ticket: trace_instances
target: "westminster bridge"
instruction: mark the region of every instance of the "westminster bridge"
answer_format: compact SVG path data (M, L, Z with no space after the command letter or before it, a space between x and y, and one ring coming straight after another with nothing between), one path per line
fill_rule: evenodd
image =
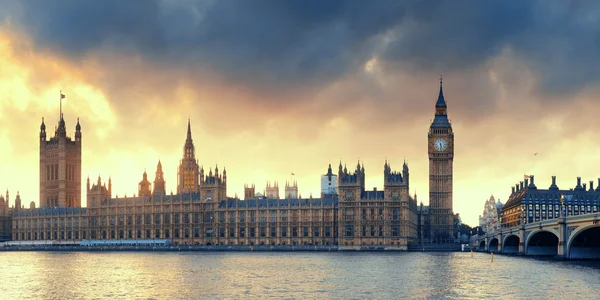
M479 251L534 256L553 256L566 259L600 259L600 212L558 218L530 223L510 228L503 228L498 233L478 236L475 240L477 244L471 245Z

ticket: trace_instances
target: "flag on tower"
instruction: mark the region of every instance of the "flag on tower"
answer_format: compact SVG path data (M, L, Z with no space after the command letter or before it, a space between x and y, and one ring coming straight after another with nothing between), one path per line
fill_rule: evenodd
M290 174L293 176L296 174L292 173Z
M61 90L60 93L60 99L64 99L65 97L65 96L62 92Z
M524 175L524 179L530 179L530 176L528 175Z

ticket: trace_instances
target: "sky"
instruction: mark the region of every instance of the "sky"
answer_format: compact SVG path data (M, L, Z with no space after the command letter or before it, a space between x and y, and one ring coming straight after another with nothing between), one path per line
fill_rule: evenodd
M428 204L428 174L427 135L439 89L439 76L443 73L445 98L455 135L454 183L454 210L468 224L476 226L485 202L491 195L503 202L509 197L511 187L527 174L535 176L538 188L547 188L555 174L559 188L575 187L578 175L586 182L600 178L598 145L600 76L600 3L594 1L533 0L529 1L401 1L231 0L28 1L0 0L0 190L10 190L12 205L17 190L26 206L32 201L39 205L39 128L43 117L51 133L59 117L59 90L64 92L63 108L68 134L72 137L79 117L83 134L82 201L85 206L85 179L112 178L114 196L134 195L145 169L153 179L159 158L162 163L168 191L176 190L177 167L182 155L189 117L198 161L206 169L227 167L229 196L243 196L243 185L254 183L261 192L269 179L284 186L294 172L301 196L320 195L320 177L331 163L335 171L340 161L352 170L358 161L364 162L367 188L383 188L383 166L386 159L399 171L405 159L410 169L410 188L420 202Z

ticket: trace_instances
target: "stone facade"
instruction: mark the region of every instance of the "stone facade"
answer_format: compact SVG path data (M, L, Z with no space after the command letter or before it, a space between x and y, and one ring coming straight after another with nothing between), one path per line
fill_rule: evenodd
M227 197L227 173L225 169L220 173L218 166L206 173L196 160L189 120L182 158L177 173L177 194L167 195L162 165L159 160L152 185L145 171L138 186L138 194L131 197L113 197L111 180L104 184L100 178L93 184L87 179L86 191L88 208L80 208L80 199L72 195L81 176L81 126L77 123L74 142L66 136L65 125L62 115L54 138L46 141L45 124L41 125L40 178L40 208L14 210L10 228L13 240L149 239L169 239L175 244L262 245L337 245L341 248L358 249L383 247L387 249L407 250L409 244L420 244L430 242L449 242L453 234L452 190L453 132L447 117L445 101L441 85L434 118L429 134L430 207L417 206L416 198L409 195L409 168L405 161L400 172L392 171L390 164L386 161L383 168L384 181L383 190L365 190L365 167L358 162L355 171L349 171L340 161L336 183L330 165L327 172L327 193L322 192L320 198L302 198L295 180L286 182L283 199L279 199L279 187L277 183L268 186L265 195L257 194L254 184L245 186L244 199Z
M365 191L365 172L364 165L357 164L356 170L351 174L340 162L338 174L339 205L338 212L338 221L339 243L340 247L352 247L356 248L367 247L385 246L406 250L409 243L416 242L417 234L417 209L416 201L409 196L409 174L408 165L404 163L402 173L392 171L387 161L384 165L384 191L373 190Z
M13 209L9 208L9 193L10 192L6 191L6 198L2 195L0 195L0 242L10 240L11 238L11 217Z
M153 189L145 171L138 187L138 194L132 197L112 198L112 180L103 183L100 177L93 185L88 177L86 188L88 208L58 207L45 207L25 209L13 213L12 227L12 240L49 240L116 239L168 239L177 244L204 245L208 244L229 245L336 245L352 248L378 246L405 250L408 243L415 240L417 227L416 201L409 196L409 176L408 165L404 164L402 173L393 172L387 161L384 167L384 191L364 191L365 174L364 167L358 167L354 175L341 168L337 178L342 178L339 189L343 196L341 201L337 193L325 195L319 198L298 198L296 182L286 183L286 199L256 196L254 186L246 186L245 200L227 197L227 175L225 170L220 174L217 166L205 176L202 168L197 168L191 137L191 130L188 123L188 134L184 148L184 156L179 167L178 190L188 192L166 195L162 164L158 162ZM344 232L343 238L338 232Z
M502 206L502 204L499 199L497 203L493 195L485 202L483 213L479 217L479 225L482 230L488 234L495 234L499 232L500 228L500 221Z
M535 182L532 174L512 187L512 191L509 198L502 208L501 215L501 228L510 228L532 223L559 218L562 213L566 217L587 214L597 213L600 209L600 177L598 180L598 186L595 190L593 186L593 181L589 181L589 188L584 184L580 183L582 178L578 177L576 187L562 190L556 185L556 177L552 175L552 185L547 189L538 189Z
M82 176L81 171L81 127L78 120L76 125L75 136L74 140L67 136L65 123L61 110L59 124L55 131L54 137L47 140L46 135L46 127L43 118L40 130L40 158L39 171L40 197L39 199L41 207L81 207L81 180Z

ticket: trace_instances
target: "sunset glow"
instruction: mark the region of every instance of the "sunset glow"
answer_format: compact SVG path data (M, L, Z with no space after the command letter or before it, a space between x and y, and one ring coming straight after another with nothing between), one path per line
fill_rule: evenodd
M422 29L432 24L409 11L403 20L384 22L377 28L353 28L342 19L314 20L318 28L297 29L303 34L292 35L293 24L283 25L279 32L266 19L263 23L245 20L250 25L242 35L222 23L222 32L209 27L202 43L177 26L186 26L186 20L162 30L150 26L166 26L166 15L181 13L182 8L165 0L147 10L162 9L158 15L143 10L139 14L157 18L157 24L130 21L139 26L118 34L95 19L80 28L55 37L51 36L77 9L52 8L54 15L41 17L22 3L11 16L0 14L0 173L0 190L19 191L25 205L32 201L39 205L39 128L43 117L50 130L59 123L59 90L66 95L63 106L68 135L72 136L79 117L83 136L82 186L86 178L111 177L113 195L134 195L144 170L153 176L158 160L162 162L168 192L176 189L177 167L182 156L188 118L191 122L196 155L204 169L227 167L229 196L244 196L244 184L254 184L261 193L267 181L278 181L282 187L294 172L302 197L320 195L320 175L327 172L328 164L355 166L358 160L365 163L367 188L383 188L383 167L386 160L398 171L406 160L411 171L410 194L416 193L418 202L428 203L427 133L433 117L440 73L444 78L444 91L455 136L454 181L454 210L466 224L476 225L485 200L492 195L504 203L510 193L510 188L526 174L535 175L538 187L549 187L552 174L557 176L560 188L574 187L577 175L585 182L599 178L600 155L595 146L598 136L598 61L595 56L588 63L586 54L574 55L567 50L534 56L530 47L549 48L542 31L540 45L522 44L527 33L511 32L512 39L492 36L494 50L474 55L469 48L488 41L459 38L436 40L438 33ZM556 50L586 47L575 39L568 43L556 37ZM212 7L198 4L196 22L208 22L214 18L204 15ZM397 43L412 43L415 48L401 51ZM78 30L90 30L91 40L82 39ZM430 38L426 48L417 33ZM243 37L257 35L251 43ZM431 14L441 14L442 6ZM548 61L544 55L559 58ZM465 24L452 24L453 29Z

